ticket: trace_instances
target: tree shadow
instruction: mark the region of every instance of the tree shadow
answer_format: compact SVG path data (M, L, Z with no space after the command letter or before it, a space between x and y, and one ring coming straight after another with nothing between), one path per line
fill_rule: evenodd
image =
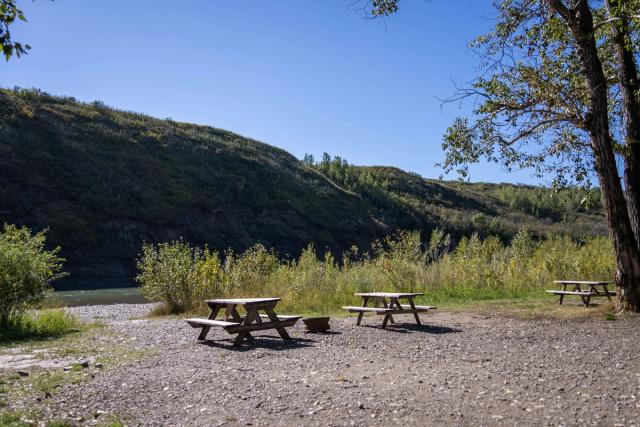
M202 341L198 341L199 345L224 349L232 351L243 352L261 349L267 349L277 351L282 351L291 350L299 348L311 347L316 341L304 338L292 338L288 340L284 340L278 336L267 336L263 335L259 336L253 335L252 339L246 339L238 346L233 346L234 337L213 340L209 339Z
M446 326L424 324L420 325L408 323L397 323L393 324L388 324L384 330L380 325L360 325L364 327L389 331L399 333L407 333L420 332L433 334L437 335L451 333L460 333L464 331L461 329L448 327Z
M586 309L593 308L602 307L603 305L612 304L615 302L611 301L603 300L597 301L591 300L588 306L584 304L581 300L577 299L565 299L562 305L558 304L559 307L565 307L563 306L572 307L581 307Z

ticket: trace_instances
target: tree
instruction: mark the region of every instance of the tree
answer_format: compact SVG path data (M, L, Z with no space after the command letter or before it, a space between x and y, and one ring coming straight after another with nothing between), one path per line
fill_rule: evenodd
M19 314L27 307L40 302L51 289L50 282L64 276L61 271L63 259L58 256L59 248L49 251L44 248L45 240L44 232L33 234L27 229L5 224L3 229L0 233L0 326L7 326L15 315Z
M303 160L304 161L302 162L308 166L314 166L315 164L315 160L313 155L311 154L305 153Z
M18 57L26 53L30 48L29 44L22 44L12 40L9 28L16 20L27 21L22 11L17 7L16 0L0 0L0 44L6 60L8 61L14 53Z
M624 170L624 179L630 220L636 240L640 245L640 219L638 215L640 207L640 171L638 167L640 160L640 80L634 52L638 52L637 43L632 36L632 28L638 29L638 23L633 22L630 12L640 12L640 2L616 0L607 0L606 5L608 11L612 42L618 64L617 71L619 87L622 98L625 127L625 141L627 148ZM635 15L636 20L640 15Z
M499 163L508 168L532 168L539 177L554 173L556 185L589 184L593 176L597 178L616 257L617 311L640 311L640 230L638 210L640 203L640 95L637 65L640 37L640 2L636 0L496 0L497 20L493 31L476 39L472 44L480 56L480 75L467 87L458 89L450 101L475 100L474 118L457 118L444 135L443 146L446 156L442 166L446 172L456 171L463 177L468 176L468 165L484 159ZM396 12L399 0L377 0L370 3L373 16L387 16ZM624 189L620 181L616 159L624 161Z

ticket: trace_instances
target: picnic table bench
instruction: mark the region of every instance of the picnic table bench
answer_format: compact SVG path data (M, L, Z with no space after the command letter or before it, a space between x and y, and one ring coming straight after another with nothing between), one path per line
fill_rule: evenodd
M362 297L363 301L361 306L344 306L343 309L347 310L351 313L358 313L357 324L359 326L365 313L369 312L384 316L382 328L385 328L388 322L394 323L393 314L413 314L417 324L421 325L418 313L423 313L438 307L430 306L415 305L414 300L416 296L424 295L424 293L401 293L379 292L371 292L367 293L357 293L354 295ZM400 300L406 299L409 304L401 304ZM374 302L372 306L367 306L370 301Z
M213 299L205 301L212 311L208 318L193 318L185 319L188 324L194 328L202 328L197 340L205 340L211 327L221 327L230 334L237 334L233 344L235 346L240 345L244 339L252 339L251 332L263 330L275 329L284 340L291 339L285 328L293 326L302 316L276 315L274 309L281 298L241 298L237 299ZM241 305L246 312L246 316L241 316L237 309ZM224 315L223 320L215 320L219 313L224 308ZM264 314L258 312L263 310Z
M611 301L611 297L616 295L615 291L610 291L607 286L614 283L613 282L607 281L591 281L569 280L557 280L553 282L562 285L562 290L546 290L546 292L556 295L559 295L559 304L562 305L564 297L567 295L572 295L579 296L585 306L589 306L592 297L601 297L606 296L610 302Z

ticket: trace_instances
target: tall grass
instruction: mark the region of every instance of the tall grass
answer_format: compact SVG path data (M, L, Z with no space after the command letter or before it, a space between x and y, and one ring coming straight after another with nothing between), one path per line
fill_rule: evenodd
M281 261L275 253L258 244L240 255L228 251L221 257L215 252L190 248L181 241L156 246L146 245L139 266L142 272L138 277L146 297L163 302L175 311L197 309L203 299L214 297L276 296L281 298L280 310L301 313L330 313L338 311L342 305L356 302L353 293L367 291L423 291L428 302L437 302L509 298L540 297L555 279L611 279L614 269L613 251L608 238L593 238L579 244L568 237L556 237L541 241L534 240L527 231L521 230L507 246L494 236L482 239L476 235L461 240L454 250L449 250L449 237L436 230L427 242L422 242L418 232L401 232L376 243L365 253L354 247L337 260L329 253L320 258L313 246L308 246L297 260ZM186 256L180 257L183 267L177 269L157 264L175 265L177 248ZM167 293L175 282L180 282L179 291ZM155 271L151 278L147 271Z
M475 236L462 240L457 248L434 263L421 270L420 289L429 294L437 301L478 299L521 298L540 296L552 285L553 280L562 279L590 279L595 280L612 279L614 271L613 251L609 239L601 237L590 239L580 245L568 237L554 237L537 243L523 230L515 236L510 245L505 246L497 239L492 237L482 240Z
M0 343L34 339L57 338L73 332L83 329L87 326L76 317L62 309L40 309L42 310L27 311L13 316L7 324L0 328Z

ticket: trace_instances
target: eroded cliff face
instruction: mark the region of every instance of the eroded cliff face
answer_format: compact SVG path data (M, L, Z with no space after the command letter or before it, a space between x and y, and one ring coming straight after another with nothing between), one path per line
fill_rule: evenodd
M239 252L257 243L273 248L283 257L296 257L303 248L312 242L321 252L329 250L339 253L355 244L361 247L368 247L377 235L382 235L381 229L362 228L369 233L335 236L332 229L315 229L300 213L275 211L255 213L242 207L218 207L211 215L191 213L185 215L184 222L162 225L155 225L126 220L112 220L100 225L98 232L103 237L98 244L83 246L70 250L62 250L66 258L65 269L72 275L56 283L56 288L63 289L109 287L116 287L134 285L133 279L137 273L135 263L143 242L165 242L182 238L192 244L223 250L229 248Z

